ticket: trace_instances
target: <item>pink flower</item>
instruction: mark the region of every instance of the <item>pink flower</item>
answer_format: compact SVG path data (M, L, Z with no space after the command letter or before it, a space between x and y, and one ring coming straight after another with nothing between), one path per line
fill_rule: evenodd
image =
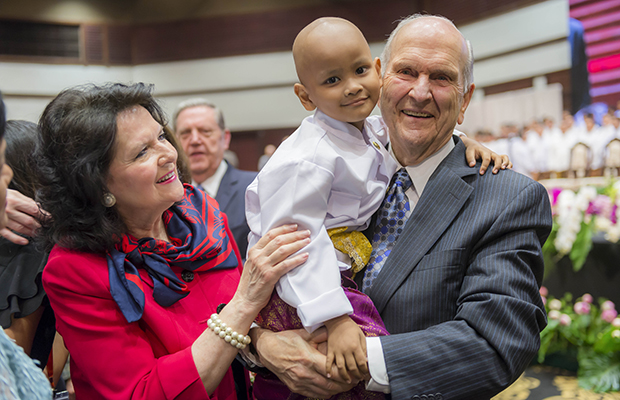
M617 317L618 313L615 309L606 309L608 310L603 310L601 314L601 319L607 322L612 323L616 317Z
M561 188L552 188L550 192L550 198L552 206L555 206L557 202L558 197L562 190Z
M585 315L590 313L590 304L582 301L583 302L579 302L575 303L574 308L575 313L581 315Z
M545 306L547 303L547 298L543 296L541 296L542 301Z
M543 297L547 297L548 295L548 289L546 287L542 286L541 287L539 291L541 296Z
M587 293L582 296L582 301L583 301L587 303L593 303L593 296L588 293Z
M562 314L560 317L560 325L567 326L571 324L571 320L570 316L566 314Z
M601 309L604 310L615 310L615 304L611 301L607 300L609 301L605 301L601 306Z

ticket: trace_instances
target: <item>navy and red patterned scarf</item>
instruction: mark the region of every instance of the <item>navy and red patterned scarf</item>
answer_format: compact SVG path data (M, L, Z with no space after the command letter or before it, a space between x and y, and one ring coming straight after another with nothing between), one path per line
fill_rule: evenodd
M163 307L168 307L189 294L188 286L176 276L170 267L172 265L191 271L201 271L232 268L238 267L237 258L226 232L223 217L214 200L190 185L184 185L185 194L182 200L164 212L163 219L171 243L153 238L137 239L130 235L124 235L111 251L107 252L107 258L111 294L129 323L134 322L142 317L145 301L142 279L138 272L139 268L145 269L154 282L153 299Z

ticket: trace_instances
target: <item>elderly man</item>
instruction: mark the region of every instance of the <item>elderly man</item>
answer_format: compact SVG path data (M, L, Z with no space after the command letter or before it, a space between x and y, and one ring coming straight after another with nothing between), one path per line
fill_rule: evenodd
M245 190L255 177L256 173L237 169L224 160L224 152L228 149L231 138L231 132L225 126L223 114L220 109L205 99L196 98L187 100L179 104L174 114L175 132L180 141L183 148L189 159L189 164L192 177L192 184L203 189L218 201L221 210L227 214L229 225L243 258L246 254L249 229L245 219Z
M540 332L546 324L544 307L538 292L543 274L542 246L550 231L552 223L549 201L545 189L533 180L512 171L480 175L466 165L464 144L452 135L456 124L462 122L475 87L472 78L473 57L468 43L452 23L443 17L415 15L401 22L389 38L382 59L384 77L380 107L391 137L390 150L402 167L392 180L399 202L409 203L412 212L405 214L402 233L394 240L380 233L391 217L384 217L396 205L385 202L369 232L375 250L391 250L386 262L370 264L357 281L375 304L391 336L367 339L370 374L369 389L390 392L392 399L483 399L492 397L518 378L538 350ZM310 336L304 331L272 332L256 328L251 333L259 360L294 391L310 397L328 397L351 386L325 377L324 358L315 346L323 339L320 332Z

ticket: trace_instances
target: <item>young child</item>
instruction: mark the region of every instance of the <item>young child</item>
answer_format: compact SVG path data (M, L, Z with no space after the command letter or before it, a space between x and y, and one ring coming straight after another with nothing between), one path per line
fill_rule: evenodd
M341 285L341 271L359 272L369 260L372 247L361 231L367 228L374 212L380 207L393 174L399 166L386 149L388 138L387 128L379 116L369 117L379 98L381 84L380 75L380 60L372 58L369 46L360 30L350 22L339 18L321 18L307 25L296 37L293 47L293 55L299 80L293 89L307 111L317 110L314 115L305 119L297 130L281 144L246 191L246 217L251 230L248 249L252 247L268 229L287 223L297 223L299 228L311 230L311 242L303 251L310 253L307 262L280 278L270 304L260 314L258 321L262 326L278 331L303 327L310 332L324 325L328 330L326 371L331 371L334 362L343 380L360 379L368 376L365 336L376 336L388 334L377 312L369 298L355 289L349 273L343 275ZM370 398L376 393L364 391L363 383L355 388L359 393L346 398Z

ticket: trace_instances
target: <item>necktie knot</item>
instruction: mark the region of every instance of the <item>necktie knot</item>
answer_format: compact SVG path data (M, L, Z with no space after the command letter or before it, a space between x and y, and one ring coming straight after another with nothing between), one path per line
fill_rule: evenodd
M402 187L402 191L405 192L410 188L413 184L409 175L405 167L401 168L394 174L393 178L394 182L393 181L392 187L396 185Z

